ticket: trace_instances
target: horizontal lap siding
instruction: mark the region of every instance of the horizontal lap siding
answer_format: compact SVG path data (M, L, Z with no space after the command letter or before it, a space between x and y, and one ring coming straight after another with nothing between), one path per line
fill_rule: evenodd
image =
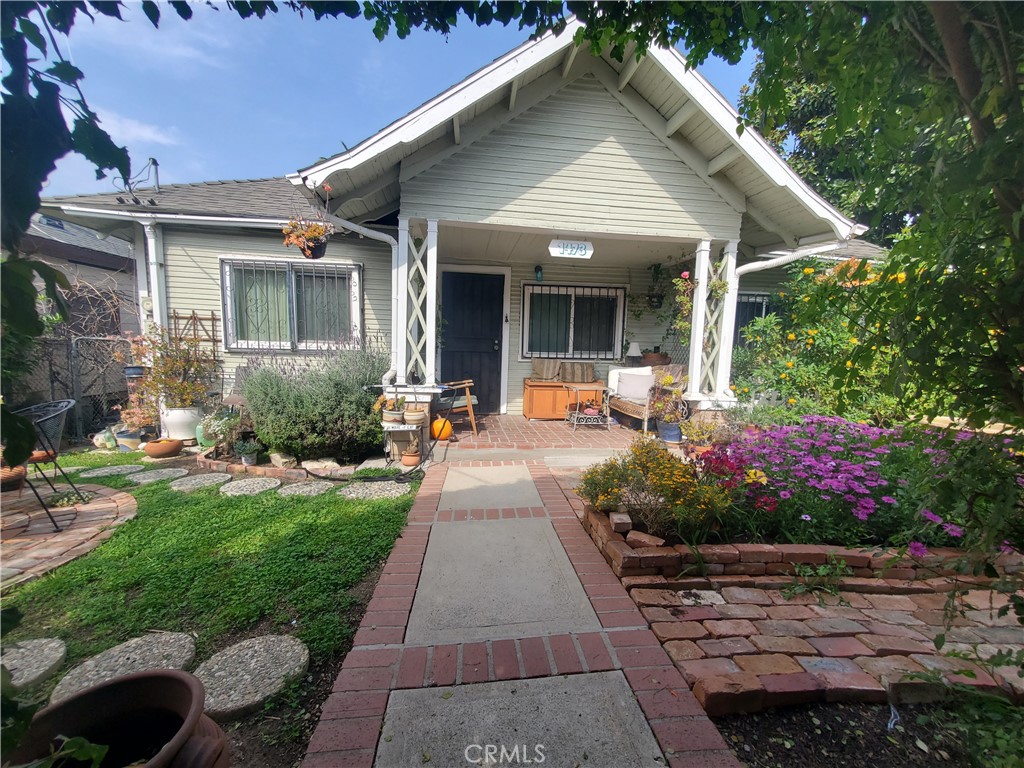
M402 214L414 217L571 231L690 238L734 239L740 228L740 214L732 209L591 76L584 76L479 140L402 185Z
M283 247L282 237L274 231L266 235L250 234L210 233L198 230L164 229L164 242L168 312L209 314L214 311L220 319L218 334L223 341L224 335L219 263L222 256L245 258L270 258L283 261L305 261L295 258L296 250ZM328 245L327 255L319 263L362 263L363 316L364 332L369 337L380 335L389 343L391 316L391 249L383 243L378 244L368 240L345 240L334 238ZM223 367L226 380L232 382L235 368L244 364L254 353L223 352ZM300 359L308 355L296 354L293 358Z

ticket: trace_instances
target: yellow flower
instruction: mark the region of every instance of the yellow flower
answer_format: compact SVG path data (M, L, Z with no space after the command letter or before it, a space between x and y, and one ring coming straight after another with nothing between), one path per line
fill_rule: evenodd
M793 361L787 361L786 363L786 367L792 369L794 366L795 365Z
M803 299L804 302L809 302L810 300L810 296L804 296Z
M781 291L778 293L779 297L784 298L786 295L786 293Z
M783 372L780 376L781 379L786 379L788 378L788 374L784 373Z
M795 398L789 398L787 402L789 405L793 405L797 402Z
M859 342L857 338L853 337L852 336L849 340L850 345L857 345Z
M847 360L845 364L845 366L848 370L849 369L853 367L853 365L852 361L848 360Z
M815 272L814 268L810 267L806 267L802 270L805 275L809 275L814 273Z
M905 272L901 272L896 275L896 279L899 284L903 284L906 280L906 274Z
M790 332L787 336L788 340L792 341L796 339L796 337L795 333Z
M745 387L742 390L743 393L747 393L749 392L749 388Z
M808 335L813 336L817 335L819 330L815 329L811 329L807 331Z
M746 471L746 483L751 484L758 483L763 485L767 484L768 478L763 471L756 469L752 469Z
M729 386L729 389L733 391L736 391L737 387L733 384Z

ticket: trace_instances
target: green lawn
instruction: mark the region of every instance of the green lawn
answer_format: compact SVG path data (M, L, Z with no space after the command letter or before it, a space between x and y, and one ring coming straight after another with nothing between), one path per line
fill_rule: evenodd
M169 490L166 482L128 490L138 499L138 517L120 526L112 537L93 552L56 570L52 575L19 588L4 603L24 612L23 623L10 638L57 636L66 641L71 662L153 629L194 632L201 659L233 635L260 626L267 630L294 633L308 644L314 661L324 660L345 644L355 630L344 618L351 601L347 591L386 557L403 526L414 494L396 500L368 501L347 500L332 493L312 498L280 497L272 491L255 497L223 497L216 488L185 494ZM112 454L99 461L89 454L89 465L128 463L142 454ZM120 488L128 484L122 477L89 480ZM84 457L67 455L62 464L84 466Z

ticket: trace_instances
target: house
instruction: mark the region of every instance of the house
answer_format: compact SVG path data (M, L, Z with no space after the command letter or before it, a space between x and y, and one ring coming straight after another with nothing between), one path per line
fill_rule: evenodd
M714 407L732 399L728 388L738 309L772 292L789 261L842 248L864 231L811 190L759 135L749 129L737 135L735 109L674 50L654 49L640 59L628 54L622 62L573 46L574 21L559 35L548 33L513 50L353 148L282 178L166 186L125 193L47 199L43 211L118 233L134 242L140 304L154 321L165 326L177 312L217 316L226 374L254 354L302 355L359 345L375 334L391 340L393 381L399 386L473 377L483 412L522 413L524 381L537 357L593 361L600 375L621 359L629 341L648 348L662 343L664 329L648 312L630 313L630 298L647 294L653 264L686 262L696 285L688 351L689 399L699 407ZM310 261L281 244L280 226L291 216L313 216L325 210L339 228L322 260Z
M59 270L68 278L71 288L67 296L71 316L65 320L65 330L69 336L104 336L139 332L140 328L134 271L135 264L130 243L116 237L102 237L101 233L59 218L36 213L20 244L20 251L25 256L45 263Z

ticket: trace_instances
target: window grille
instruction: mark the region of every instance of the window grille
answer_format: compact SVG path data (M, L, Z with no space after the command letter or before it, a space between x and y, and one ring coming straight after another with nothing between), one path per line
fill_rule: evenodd
M359 347L361 337L360 268L353 265L315 264L253 260L223 260L222 265L222 294L225 322L225 338L228 349L271 351L275 350L316 351Z
M734 329L734 346L746 346L746 340L741 330L755 319L764 317L776 310L771 301L772 297L768 294L754 293L739 293L737 297L736 318Z
M618 359L621 355L625 300L625 288L559 285L526 284L523 288L523 314L521 348L523 358L592 359Z

